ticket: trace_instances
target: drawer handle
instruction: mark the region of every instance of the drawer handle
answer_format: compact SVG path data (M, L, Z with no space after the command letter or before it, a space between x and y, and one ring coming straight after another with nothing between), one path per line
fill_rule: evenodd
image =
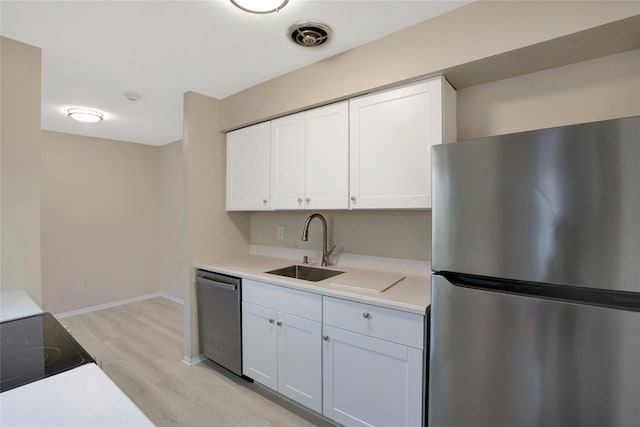
M372 319L372 317L370 313L366 312L363 313L363 318L368 319L368 320Z
M323 340L328 342L329 340L330 342L330 337L328 335L324 335L323 338Z
M282 327L283 325L284 324L280 321L278 321L277 324L277 326Z
M273 324L274 323L274 319L270 319L268 320L270 324Z

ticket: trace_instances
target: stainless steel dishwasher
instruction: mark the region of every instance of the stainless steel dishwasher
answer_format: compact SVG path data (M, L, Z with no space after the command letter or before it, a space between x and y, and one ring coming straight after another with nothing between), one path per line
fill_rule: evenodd
M234 277L198 269L196 273L199 341L201 353L211 360L238 375L242 377L242 347L241 324L241 279Z

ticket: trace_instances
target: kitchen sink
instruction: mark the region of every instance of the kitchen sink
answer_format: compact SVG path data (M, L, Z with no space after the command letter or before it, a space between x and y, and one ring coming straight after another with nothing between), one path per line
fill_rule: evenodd
M345 273L342 271L332 270L301 265L293 265L290 266L266 272L266 273L309 281L316 282Z

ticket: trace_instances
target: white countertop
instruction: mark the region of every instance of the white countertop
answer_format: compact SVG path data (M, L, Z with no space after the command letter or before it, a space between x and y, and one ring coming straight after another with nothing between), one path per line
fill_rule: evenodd
M264 272L300 263L293 260L253 255L220 258L210 263L195 263L194 267L259 281L314 293L331 296L424 315L427 307L430 303L430 287L431 279L430 274L423 276L416 276L356 268L348 266L331 266L327 268L346 272L340 275L317 282L313 282L269 274ZM366 288L366 282L379 282L381 277L386 278L391 281L402 279L383 292L378 293Z
M42 313L42 310L24 290L17 290L16 291L2 292L0 295L0 322L3 322L16 319L30 316Z
M28 426L150 426L154 425L142 412L113 382L97 365L90 363L65 372L0 393L0 423L1 427Z

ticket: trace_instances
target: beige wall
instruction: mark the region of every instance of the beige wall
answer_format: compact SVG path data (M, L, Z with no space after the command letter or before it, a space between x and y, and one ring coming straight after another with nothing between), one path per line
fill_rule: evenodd
M449 69L545 42L636 15L640 11L639 2L477 2L320 62L260 84L222 100L222 129L231 129L356 94ZM639 84L638 54L637 50L463 89L458 92L458 135L460 139L639 114L638 92ZM429 212L343 212L325 212L330 216L336 245L343 246L344 252L415 259L430 259L431 233ZM308 244L301 242L298 237L306 214L276 212L251 214L251 243L296 248L315 247L313 236ZM285 240L276 240L277 225L285 225ZM528 67L517 64L520 70Z
M184 117L183 154L186 164L186 173L188 221L188 240L189 256L193 262L211 260L222 254L248 253L248 214L240 213L229 213L225 212L226 194L225 178L226 156L225 134L220 131L220 113L218 100L192 92L185 93Z
M160 166L159 182L160 188L160 204L159 208L160 222L160 291L174 297L184 300L186 291L184 284L184 266L186 262L186 234L185 215L186 211L182 205L183 199L184 178L182 153L183 153L182 141L177 141L159 148Z
M458 136L460 140L499 134L636 115L640 115L640 49L588 61L458 90L457 103ZM332 241L346 253L426 260L431 260L431 211L355 212L327 212L327 218L331 218ZM296 248L319 248L320 235L311 236L308 243L300 241L300 232L308 213L275 212L267 213L254 212L251 216L251 243L255 244ZM277 240L276 231L278 225L285 226L285 240Z
M431 211L319 211L327 219L329 247L336 244L336 252L376 256L422 260L431 260ZM301 241L302 230L307 217L313 212L255 212L251 214L251 244L277 246L320 251L322 247L322 228L319 221L311 222L308 242ZM284 240L277 239L277 226L284 226Z
M492 135L623 117L640 115L640 49L570 65L458 90L458 136L460 140Z
M264 83L220 101L193 93L185 94L182 154L175 145L163 149L45 132L42 167L42 288L45 310L70 310L161 290L169 292L179 278L185 301L186 356L198 356L195 302L191 262L208 262L223 253L248 253L248 242L296 247L306 213L225 213L224 136L220 131L236 127L429 74L615 21L638 13L638 2L480 2L474 3L437 18ZM22 285L40 302L40 168L39 164L40 80L40 50L2 39L2 252L2 287ZM591 77L572 82L566 69L555 69L461 90L459 105L459 132L461 136L523 129L556 120L572 121L579 117L600 117L624 99L623 105L633 105L626 90L635 81L627 75L638 57L619 56L571 66L574 74L584 72ZM336 243L346 252L417 259L430 259L430 224L428 211L395 212L328 212ZM515 122L502 105L515 97L519 111L532 111L570 98L552 115L536 112ZM538 99L536 90L526 86L544 83L563 91L562 79L574 90L562 93L561 99L543 90L547 100ZM486 114L489 126L473 117L482 104L492 106ZM285 241L274 241L276 225L285 225ZM318 248L318 227L314 224L308 245ZM75 281L84 280L85 292L75 292ZM584 103L584 99L607 99L608 107L598 102ZM159 267L160 261L179 259L175 265ZM613 64L620 69L604 74ZM175 184L177 174L182 174L181 184ZM165 271L167 283L158 276Z
M212 98L189 91L184 97L183 140L184 181L183 204L187 210L187 245L188 261L184 268L184 285L187 290L185 296L185 356L194 358L200 354L197 338L197 318L196 295L191 265L196 262L204 263L211 262L221 255L248 254L249 228L249 213L225 213L225 175L226 159L225 136L220 130L220 102Z
M42 131L42 189L41 198L43 309L57 313L107 303L159 291L160 223L159 148L152 146ZM84 282L84 291L76 292L75 287L78 281Z
M175 265L180 261L184 264L186 256L177 261L180 252L175 243L179 238L174 216L180 201L175 199L181 184L182 149L177 143L163 148L40 131L40 49L5 38L0 38L1 57L1 189L0 270L2 291L24 289L46 310L57 312L79 309L160 291L179 298L184 298L184 281L176 281ZM78 281L84 282L85 291L76 292L75 287Z
M1 76L0 93L0 149L1 153L0 180L1 185L0 210L1 225L0 230L0 290L4 291L20 289L24 289L37 303L41 303L40 216L40 139L41 55L40 49L8 39L0 37L0 72Z
M224 99L222 103L222 129L231 129L363 92L430 74L485 58L511 51L640 14L640 2L612 1L511 1L479 1L335 56L260 84Z

